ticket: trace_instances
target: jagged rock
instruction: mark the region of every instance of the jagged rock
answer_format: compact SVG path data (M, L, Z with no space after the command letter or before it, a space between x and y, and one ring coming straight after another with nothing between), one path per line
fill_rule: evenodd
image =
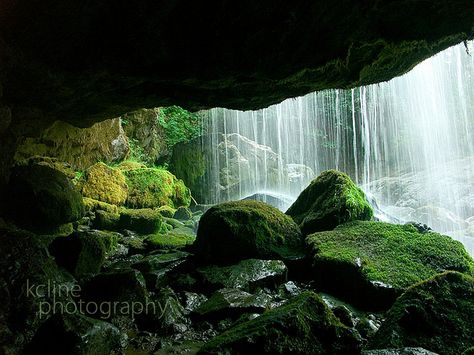
M204 262L216 264L227 264L249 258L268 259L291 258L302 254L302 238L298 227L290 218L275 208L262 202L252 201L238 201L219 204L208 210L202 217L199 224L197 238L193 246L196 256Z
M306 241L313 255L313 276L321 288L349 302L362 308L376 310L388 309L402 292L412 285L445 270L454 270L470 273L474 270L474 263L461 243L446 236L431 232L421 233L412 225L395 225L382 222L356 221L339 226L332 231L315 233L307 237Z
M292 299L282 306L275 308L252 320L241 323L231 328L208 342L201 350L200 354L213 354L231 352L237 354L245 354L250 351L262 353L283 354L293 353L302 354L345 354L356 353L360 351L361 340L357 333L342 324L331 312L318 295L311 292L305 292Z
M373 211L366 199L364 194L352 181L346 174L333 170L329 170L324 172L317 178L300 194L298 198L286 213L294 219L296 223L300 225L302 232L306 235L310 233L319 231L330 230L343 223L355 220L370 220L373 215Z
M202 267L197 270L202 276L206 283L216 286L241 289L250 292L254 290L258 287L262 287L275 286L286 279L287 268L283 262L279 260L266 260L248 259L242 261L235 265L223 267L215 266L210 266Z
M184 221L188 220L192 218L192 213L188 207L180 206L178 208L173 216L173 218L179 220Z
M387 313L385 321L369 342L368 349L398 348L416 346L441 354L459 354L474 342L474 329L472 325L474 321L474 277L457 272L445 272L411 287L401 296L397 300Z
M368 350L363 351L361 355L436 355L438 354L419 347L407 347L409 348L388 349Z
M38 330L26 350L26 354L62 354L81 355L108 354L112 351L120 347L121 338L119 330L113 325L103 321L93 319L80 314L57 314L45 322Z
M82 184L82 192L83 196L110 204L117 205L123 205L127 199L128 195L128 188L125 177L120 170L108 166L101 162L99 162L90 167L85 173L84 180Z
M36 164L25 166L19 166L12 170L7 197L8 204L7 215L20 225L36 229L50 229L66 223L77 221L84 215L84 206L82 198L80 194L74 186L63 173L48 166Z

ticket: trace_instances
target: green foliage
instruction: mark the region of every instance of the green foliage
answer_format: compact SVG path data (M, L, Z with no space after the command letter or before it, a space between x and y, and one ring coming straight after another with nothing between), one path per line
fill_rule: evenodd
M148 158L144 152L144 150L137 139L131 138L129 138L129 144L130 154L128 160L141 163L146 163L148 160Z
M190 112L178 106L172 106L160 108L157 117L157 122L166 130L166 143L170 148L178 143L187 142L194 138L198 137L201 133L202 127L202 119L199 114Z

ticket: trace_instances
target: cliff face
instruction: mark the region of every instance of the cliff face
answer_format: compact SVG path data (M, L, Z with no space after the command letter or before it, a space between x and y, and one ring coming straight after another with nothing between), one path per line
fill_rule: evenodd
M143 0L138 2L100 0L91 2L73 0L53 1L8 0L0 3L0 138L3 150L14 150L17 137L35 135L57 119L79 126L86 126L140 108L177 104L192 110L217 106L242 109L261 108L288 98L327 88L345 88L387 80L405 72L422 60L447 47L472 37L474 6L471 0L402 0L394 1L319 0L291 2L281 0L245 1L236 2L211 0L204 2ZM12 154L5 154L0 160L0 171L9 166Z

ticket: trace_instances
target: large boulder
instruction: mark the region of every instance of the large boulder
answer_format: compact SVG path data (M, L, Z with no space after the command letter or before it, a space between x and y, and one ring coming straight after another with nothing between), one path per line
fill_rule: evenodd
M303 233L306 234L319 231L330 230L343 223L355 220L370 220L373 216L373 212L371 207L367 201L364 194L352 181L349 176L341 172L333 170L329 170L324 172L317 178L300 194L298 198L286 213L294 219L300 226Z
M319 296L311 292L304 292L289 301L284 305L266 312L262 315L252 320L241 323L231 328L213 339L202 348L200 354L212 354L231 353L236 354L259 353L286 354L290 353L297 354L343 354L358 353L360 345L360 337L352 330L339 322Z
M247 200L219 204L211 208L201 217L194 249L198 258L205 262L220 264L227 264L248 258L271 259L291 258L301 254L303 244L303 240L299 229L292 219L273 207L262 202Z
M474 279L470 276L456 272L447 272L435 276L410 288L399 298L388 312L384 323L368 344L368 349L396 348L414 346L418 346L440 354L460 354L474 343Z
M167 205L174 208L181 206L189 206L191 201L191 195L189 189L184 185L183 181L178 179L171 173L165 169L155 168L141 168L137 169L124 171L129 190L128 197L126 202L127 206L134 208L150 208L159 207Z
M364 221L354 221L338 227L332 231L320 232L308 236L306 241L313 258L313 277L322 288L362 308L374 310L388 309L402 292L412 285L446 270L453 270L470 273L474 270L474 263L460 242L454 240L449 237L432 232L419 232L414 225L396 225L382 222Z
M123 205L127 199L128 193L128 188L125 177L119 169L112 168L101 162L99 162L90 167L85 174L85 180L82 186L82 196L114 205Z
M78 220L84 215L84 205L81 195L65 174L46 165L34 164L28 165L15 167L12 171L8 188L6 214L14 220L19 225L36 229L47 229Z
M134 231L141 234L151 234L157 232L161 229L163 222L163 218L160 212L156 210L148 208L142 209L122 209L120 212L119 225L121 229L126 229Z

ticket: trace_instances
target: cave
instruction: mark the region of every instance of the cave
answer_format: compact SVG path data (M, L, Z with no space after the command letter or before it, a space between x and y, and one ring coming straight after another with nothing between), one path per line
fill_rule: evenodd
M470 354L474 352L474 2L465 0L269 1L99 1L8 0L0 3L0 312L0 353L9 354L291 354Z

